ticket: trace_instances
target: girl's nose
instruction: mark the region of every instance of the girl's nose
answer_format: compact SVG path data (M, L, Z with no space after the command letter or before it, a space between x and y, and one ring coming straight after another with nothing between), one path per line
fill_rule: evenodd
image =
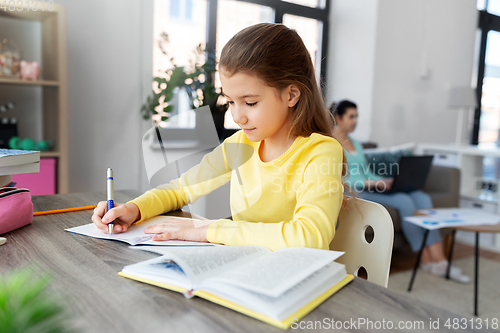
M235 123L240 124L245 124L247 121L247 119L244 113L245 112L243 112L235 106L231 106L231 114Z

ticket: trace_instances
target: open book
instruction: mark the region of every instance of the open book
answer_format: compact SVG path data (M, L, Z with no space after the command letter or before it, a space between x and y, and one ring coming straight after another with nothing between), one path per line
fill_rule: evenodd
M297 247L285 248L273 252L264 247L254 246L219 246L221 247L174 248L162 249L163 256L124 267L119 275L142 282L183 293L186 297L198 296L284 329L288 328L292 323L292 318L300 319L354 278L346 273L345 266L333 261L343 254L342 252Z

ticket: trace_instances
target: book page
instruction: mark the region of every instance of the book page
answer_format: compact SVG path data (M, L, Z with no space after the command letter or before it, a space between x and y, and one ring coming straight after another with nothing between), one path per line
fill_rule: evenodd
M125 273L146 279L172 285L183 288L188 290L192 290L192 285L189 279L180 267L170 259L166 258L162 256L162 257L155 258L134 264L126 266L121 270Z
M225 271L242 265L272 252L267 247L249 246L216 246L212 247L170 248L163 257L171 259L179 265L189 278L195 288L202 281L222 273Z
M332 262L311 274L305 279L278 297L271 297L237 287L233 285L229 285L224 282L212 279L207 281L202 287L202 292L207 292L243 307L281 321L285 319L305 306L344 279L347 275L344 265L334 262Z
M202 242L193 242L176 240L160 241L156 241L152 240L152 234L145 234L144 231L148 226L158 224L173 216L157 216L137 224L132 224L126 232L114 234L110 235L97 228L94 223L91 223L73 228L65 229L67 231L95 238L121 241L133 245L143 245L166 246L212 246L213 244ZM185 219L187 218L174 217L178 219Z
M268 255L256 259L248 263L225 272L219 276L214 278L221 282L273 297L278 297L286 291L294 286L316 271L332 262L343 254L343 252L305 248L292 247L278 250Z

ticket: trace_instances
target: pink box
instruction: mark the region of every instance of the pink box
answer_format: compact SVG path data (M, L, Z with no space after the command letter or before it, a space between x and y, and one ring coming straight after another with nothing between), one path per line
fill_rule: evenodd
M50 195L56 193L56 172L57 162L56 158L40 158L40 172L36 173L13 175L13 181L17 183L15 186L18 188L28 188L32 195Z

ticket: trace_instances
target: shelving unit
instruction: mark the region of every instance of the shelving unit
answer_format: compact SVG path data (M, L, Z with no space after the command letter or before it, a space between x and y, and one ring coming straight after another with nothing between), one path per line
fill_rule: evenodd
M418 144L416 153L420 155L427 154L434 155L433 163L440 165L451 166L459 168L461 172L460 187L460 206L467 208L478 208L493 213L500 214L500 197L497 192L488 196L481 195L481 189L478 185L484 180L484 176L483 172L484 168L483 162L485 157L489 157L500 158L500 149L479 147L477 146L465 146L428 144ZM480 236L486 239L480 243L488 245L497 251L500 249L500 234L487 234ZM493 182L500 184L500 179L492 179Z
M47 1L45 1L45 11L40 10L43 2L38 2L39 11L33 11L33 1L23 2L23 10L8 11L0 10L0 21L3 20L4 27L11 25L19 39L34 40L40 44L40 54L34 59L28 59L31 61L35 60L39 62L42 73L42 80L35 81L23 80L15 78L0 77L0 91L7 89L27 89L26 87L34 87L41 90L41 122L34 125L20 114L17 121L40 127L24 131L29 133L19 133L21 137L30 137L30 133L40 133L43 140L52 140L55 144L53 150L41 153L41 157L51 157L57 159L57 193L68 193L68 148L67 143L68 139L67 128L67 65L66 42L66 15L64 6L54 4L54 10L49 11L47 7ZM40 26L39 33L33 34L33 29L22 30L22 24L21 20L35 22ZM10 33L1 28L0 38L3 38ZM28 10L27 3L32 7Z
M483 161L485 157L491 157L500 158L500 149L484 148L476 146L437 145L435 144L419 144L417 150L417 154L430 154L435 156L434 163L455 166L461 170L460 193L463 200L474 200L478 202L487 203L492 205L490 211L496 213L500 213L500 197L496 195L486 198L481 198L481 190L477 184L483 180ZM496 179L497 183L500 180Z

